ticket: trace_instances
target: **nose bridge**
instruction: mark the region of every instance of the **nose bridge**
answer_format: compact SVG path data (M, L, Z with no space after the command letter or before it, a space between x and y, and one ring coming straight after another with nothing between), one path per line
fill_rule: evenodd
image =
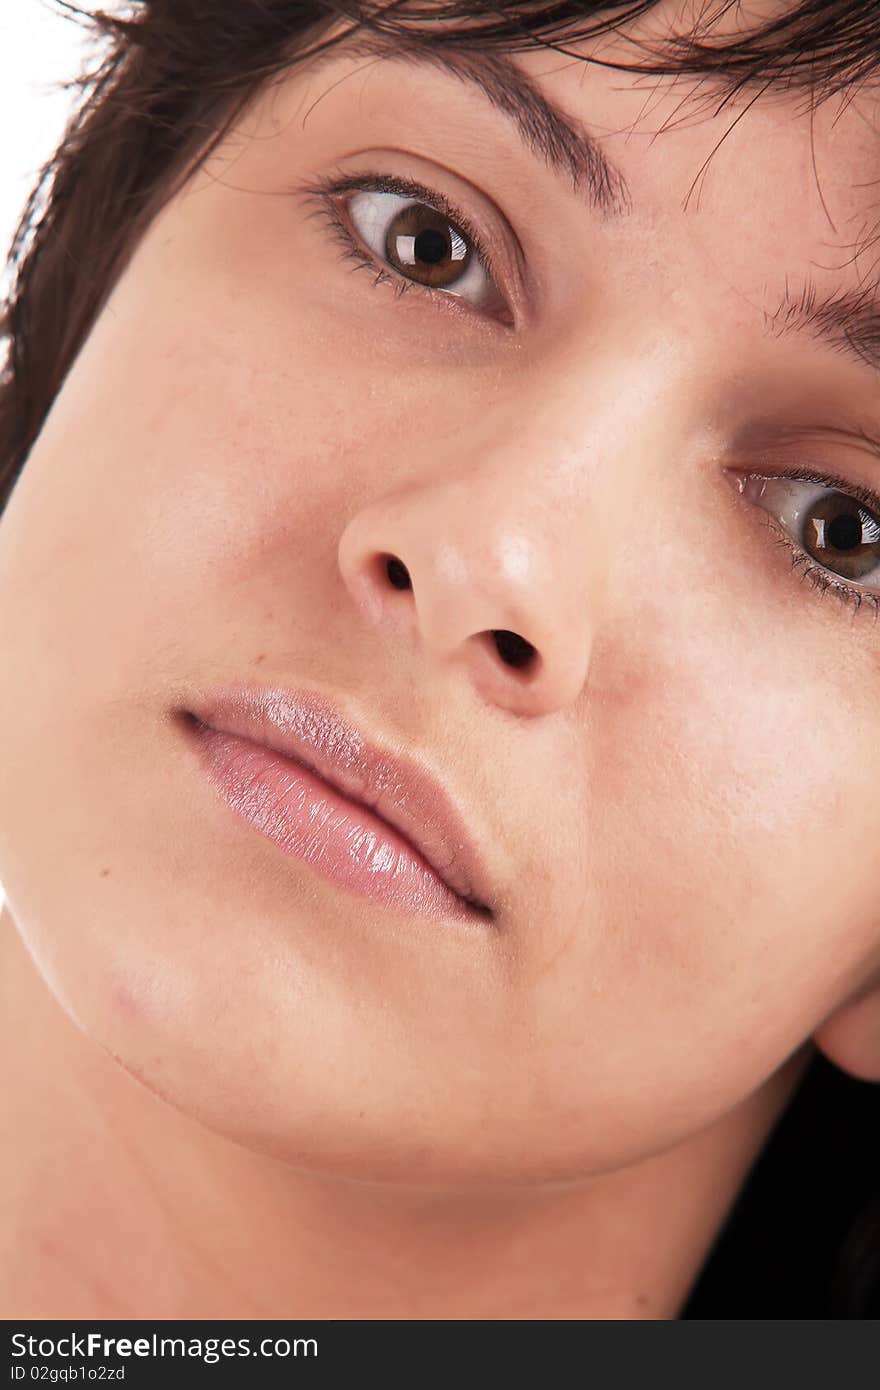
M464 665L485 695L524 713L541 713L575 699L586 681L594 624L608 577L607 528L601 523L603 472L612 467L621 434L615 401L557 381L555 389L495 405L478 420L432 439L427 460L414 468L404 485L375 497L350 520L339 542L339 565L351 595L371 623L410 626L432 661Z

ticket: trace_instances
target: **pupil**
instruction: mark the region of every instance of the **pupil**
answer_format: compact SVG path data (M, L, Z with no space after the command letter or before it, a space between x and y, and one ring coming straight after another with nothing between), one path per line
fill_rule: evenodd
M414 244L414 249L417 257L432 264L436 264L448 255L448 245L447 238L441 233L434 229L425 229L417 234Z
M861 519L850 514L843 514L831 520L827 527L827 535L832 546L839 550L849 550L861 544L862 534Z

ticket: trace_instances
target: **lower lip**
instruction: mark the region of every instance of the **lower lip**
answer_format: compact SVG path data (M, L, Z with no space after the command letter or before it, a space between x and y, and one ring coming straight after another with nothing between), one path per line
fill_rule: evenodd
M283 851L307 864L316 874L364 898L375 900L406 912L434 918L473 919L473 910L446 884L408 841L367 807L348 798L303 765L250 740L198 724L193 726L195 742L211 782L230 808Z

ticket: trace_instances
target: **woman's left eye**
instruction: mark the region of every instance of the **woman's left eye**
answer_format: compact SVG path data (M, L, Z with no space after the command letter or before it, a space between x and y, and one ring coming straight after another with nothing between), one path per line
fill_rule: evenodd
M802 476L753 474L739 475L738 486L743 496L772 515L774 519L773 529L783 533L780 538L793 553L793 567L803 567L803 575L821 592L831 589L857 608L865 598L873 603L875 616L880 605L880 542L880 499L866 489L843 490L836 480L815 478L802 469Z
M507 302L495 283L490 257L478 233L463 215L457 213L443 196L406 179L383 179L381 188L374 185L380 180L362 177L320 187L320 210L327 216L334 232L346 249L346 257L374 273L374 283L392 283L400 293L418 289L436 298L459 298L483 314L512 322ZM337 195L347 191L349 196L341 199ZM340 214L339 203L344 205L344 214Z

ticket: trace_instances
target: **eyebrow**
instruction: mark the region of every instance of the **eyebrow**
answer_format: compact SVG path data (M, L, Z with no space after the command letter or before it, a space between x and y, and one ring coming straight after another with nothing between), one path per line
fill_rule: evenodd
M597 141L578 120L568 114L546 96L537 83L503 53L471 52L435 41L425 42L410 34L389 36L369 31L352 40L348 32L342 39L321 49L316 56L316 67L336 55L398 60L419 66L431 65L481 91L495 109L512 121L523 143L557 173L570 180L575 193L581 195L593 211L607 217L625 214L632 210L627 183L621 171L607 158Z
M765 328L772 336L805 335L817 341L827 342L839 352L880 372L880 301L877 297L877 284L870 284L856 291L835 291L822 296L812 280L808 280L800 293L793 292L787 280L778 306L773 312L765 311Z

